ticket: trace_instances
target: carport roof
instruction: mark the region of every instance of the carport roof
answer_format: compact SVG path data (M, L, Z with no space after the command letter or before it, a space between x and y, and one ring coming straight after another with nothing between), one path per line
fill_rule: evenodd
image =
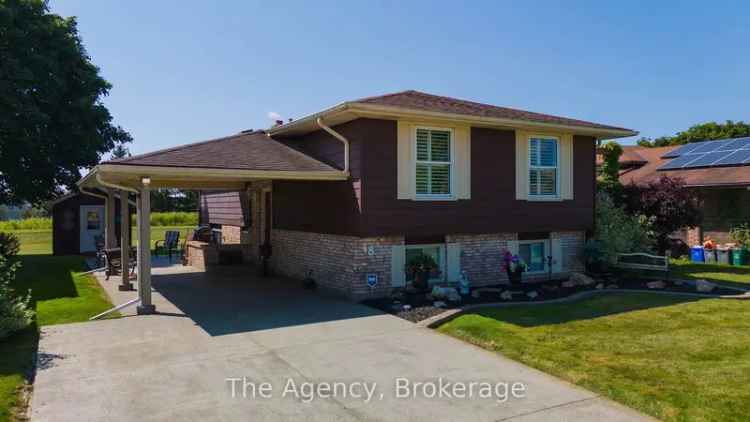
M234 135L165 149L121 159L112 160L101 163L107 165L130 166L148 166L194 168L275 171L315 171L334 171L338 170L303 153L272 139L262 131L244 132Z

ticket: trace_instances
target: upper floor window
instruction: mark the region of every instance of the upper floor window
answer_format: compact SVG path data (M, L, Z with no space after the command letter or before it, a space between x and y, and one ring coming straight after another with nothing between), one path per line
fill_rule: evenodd
M552 137L529 137L529 159L528 190L530 198L559 197L559 139Z
M453 131L445 129L416 128L415 180L416 192L417 196L434 198L450 198L452 194L451 182L453 170L452 136Z

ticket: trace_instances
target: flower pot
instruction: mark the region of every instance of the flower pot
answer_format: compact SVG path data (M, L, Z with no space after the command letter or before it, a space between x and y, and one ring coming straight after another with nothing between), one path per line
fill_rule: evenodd
M420 292L426 292L429 288L429 281L430 271L415 271L414 275L414 279L412 284L415 289Z
M515 270L517 271L510 271L510 269L507 273L510 284L514 286L520 286L522 282L522 277L523 271Z

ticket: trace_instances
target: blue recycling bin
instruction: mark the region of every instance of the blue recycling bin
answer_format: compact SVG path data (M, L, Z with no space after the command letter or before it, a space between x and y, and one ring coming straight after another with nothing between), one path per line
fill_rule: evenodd
M699 263L703 263L704 261L704 248L701 246L695 246L691 248L691 261L694 262Z

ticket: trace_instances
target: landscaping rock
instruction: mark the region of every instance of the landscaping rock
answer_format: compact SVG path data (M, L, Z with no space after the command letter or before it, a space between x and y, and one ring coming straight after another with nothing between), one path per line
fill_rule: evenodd
M616 284L610 284L605 287L608 289L617 289L620 287Z
M576 286L577 285L575 281L572 280L568 280L563 282L562 281L561 286L564 288L571 288Z
M663 281L659 280L657 281L653 281L646 283L646 286L650 289L662 289L666 287L666 283Z
M411 305L405 304L402 309L405 311L408 311L412 309Z
M600 283L596 284L595 288L598 289L602 289L604 288L604 284L603 283Z
M460 302L462 299L461 295L460 295L456 289L452 288L448 290L446 296L447 299L452 302Z
M538 297L538 293L535 291L530 291L525 295L531 299L536 299L534 298Z
M595 284L596 282L594 279L582 273L572 273L570 276L569 281L571 281L575 283L575 285L580 285L585 286Z
M717 286L715 283L710 282L706 280L697 280L696 283L696 291L705 293L713 291Z
M444 308L446 307L446 303L443 301L435 301L433 304L434 307L439 308Z
M512 298L512 294L511 292L506 290L507 291L503 291L500 295L501 299L506 300L511 300Z

